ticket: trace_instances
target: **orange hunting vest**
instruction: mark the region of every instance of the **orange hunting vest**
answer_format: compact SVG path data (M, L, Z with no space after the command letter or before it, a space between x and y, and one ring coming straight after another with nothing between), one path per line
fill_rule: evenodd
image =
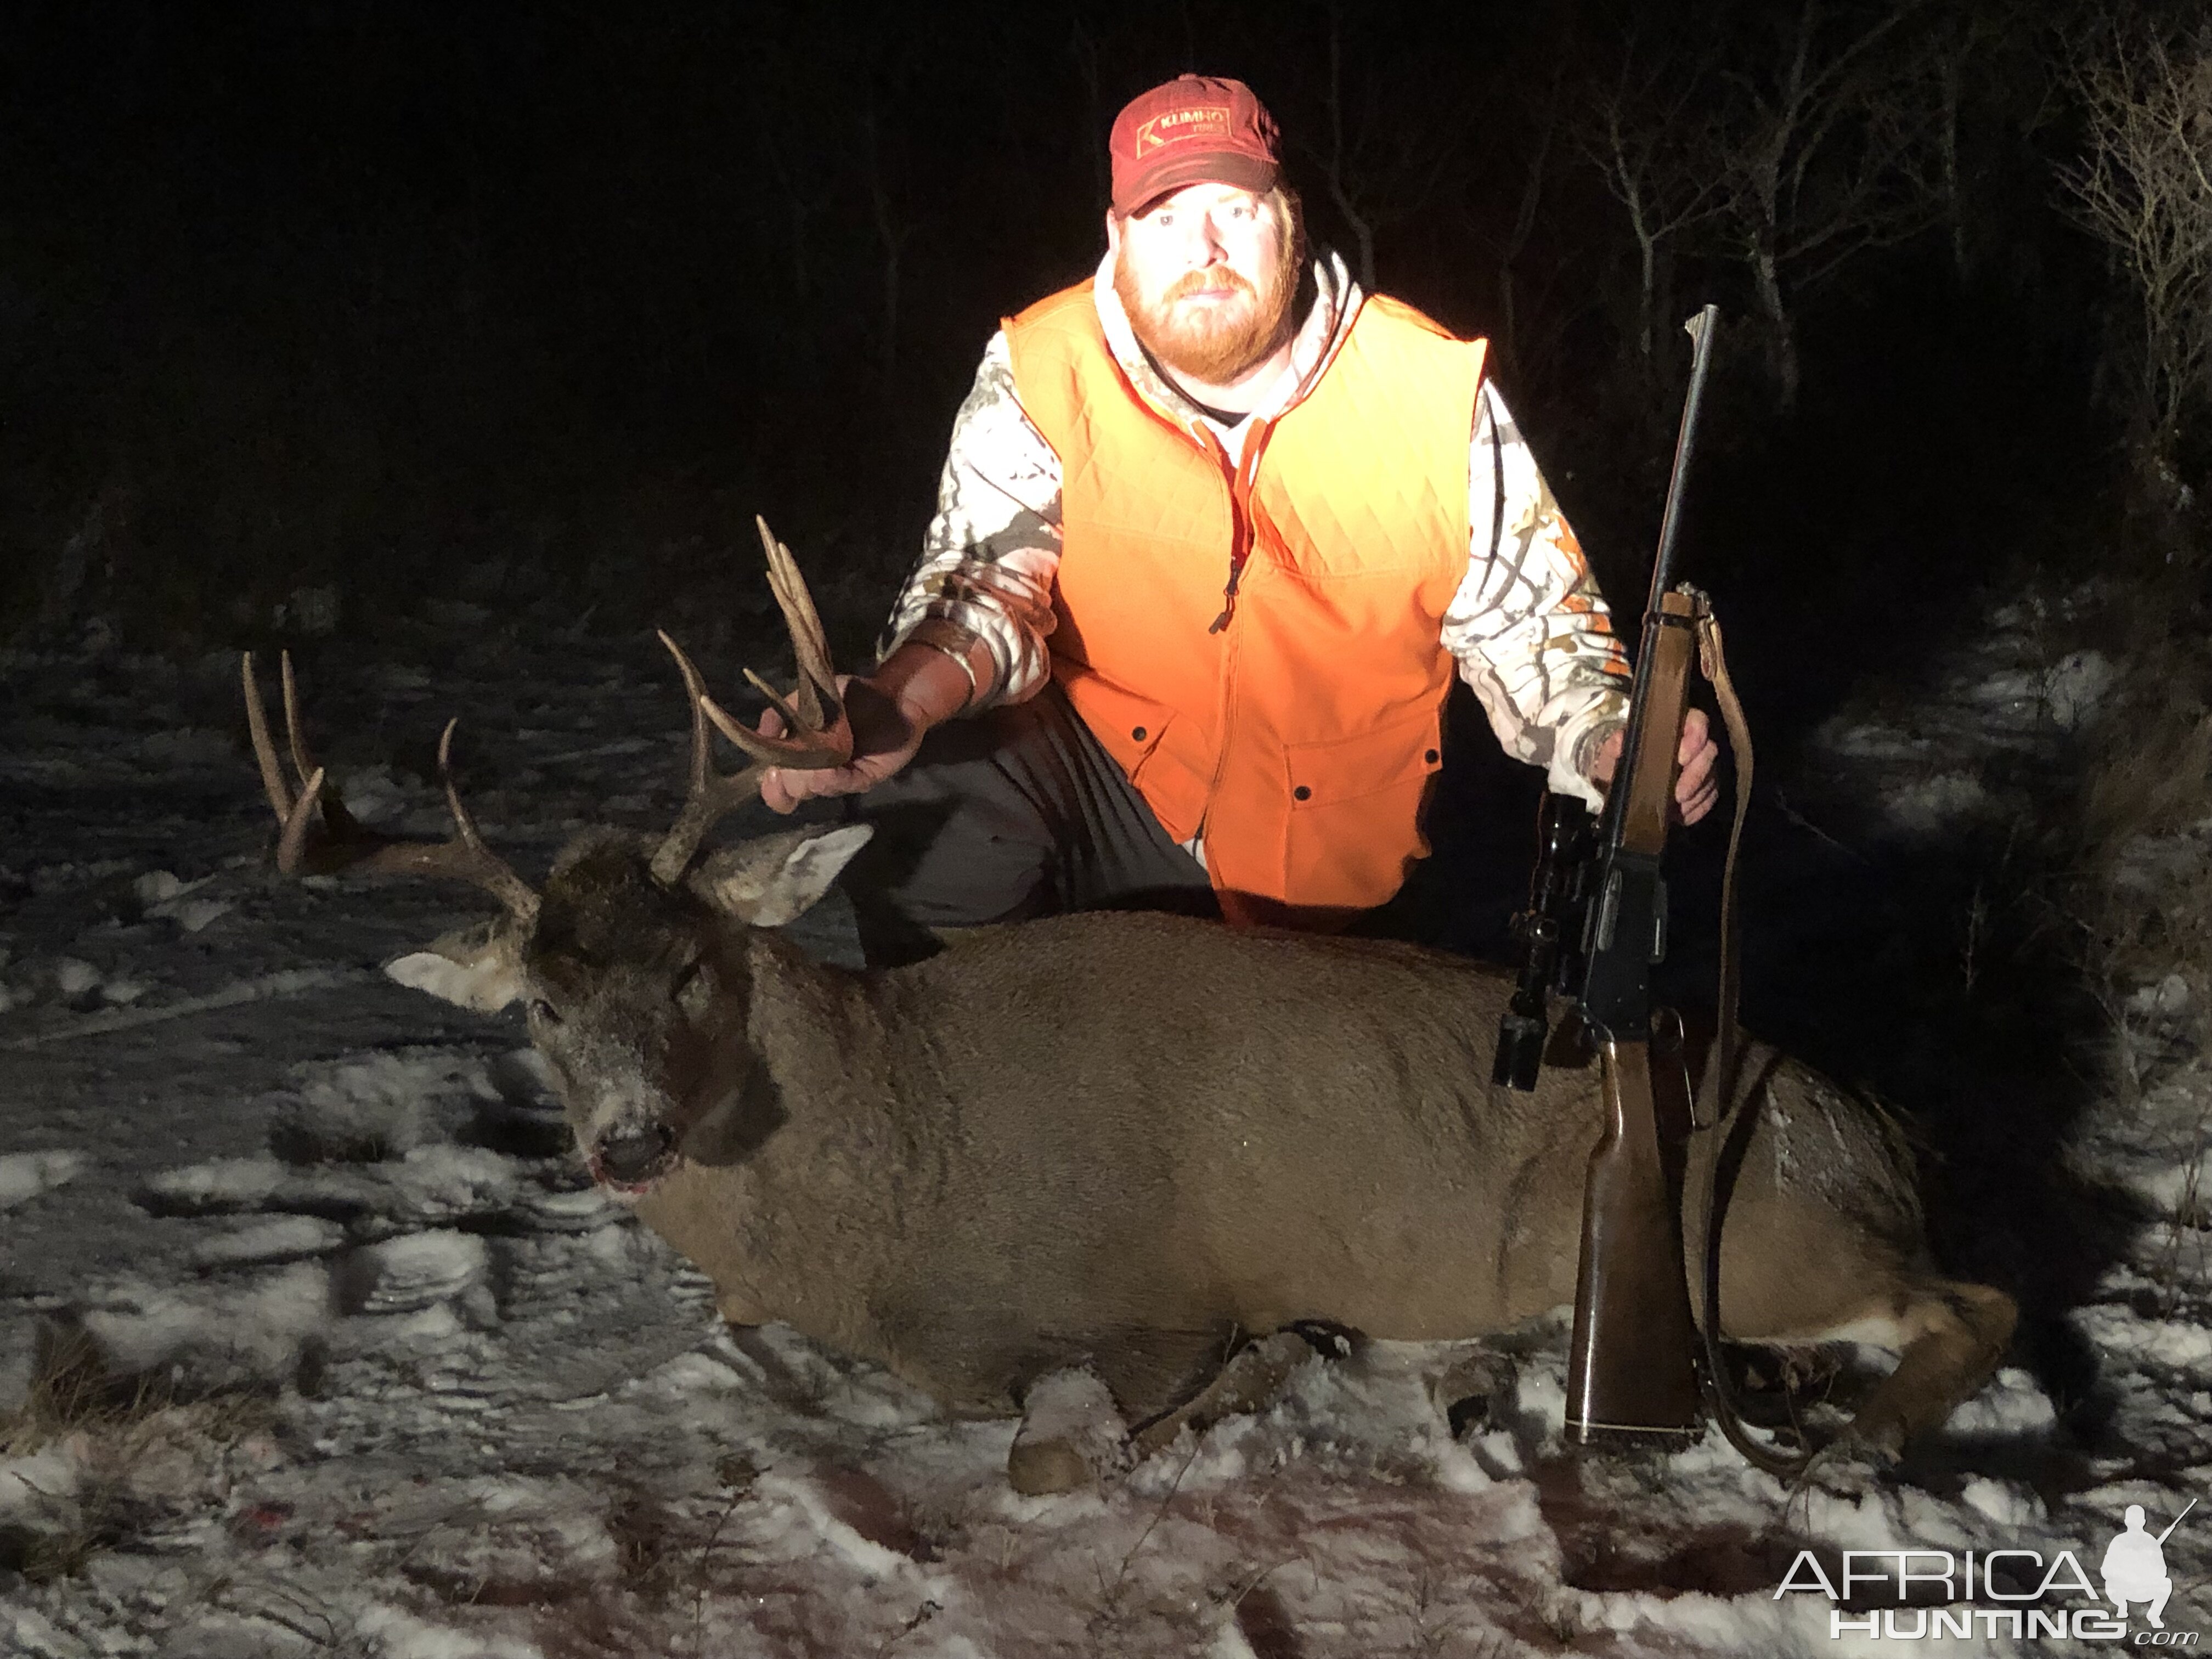
M1301 402L1249 434L1241 470L1206 428L1196 433L1143 398L1113 357L1086 282L1044 300L1006 323L1018 401L1062 462L1062 553L1058 570L1053 672L1075 708L1178 842L1203 832L1208 872L1230 917L1327 925L1390 898L1428 848L1417 821L1441 751L1441 715L1455 665L1439 641L1443 615L1468 568L1468 450L1485 344L1457 340L1407 305L1369 296L1335 357Z

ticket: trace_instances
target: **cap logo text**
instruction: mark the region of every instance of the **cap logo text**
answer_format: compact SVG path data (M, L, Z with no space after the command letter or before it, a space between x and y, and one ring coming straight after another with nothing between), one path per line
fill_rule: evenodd
M1231 111L1218 105L1174 110L1154 117L1143 123L1136 133L1135 149L1139 155L1173 142L1193 137L1228 138L1231 133Z

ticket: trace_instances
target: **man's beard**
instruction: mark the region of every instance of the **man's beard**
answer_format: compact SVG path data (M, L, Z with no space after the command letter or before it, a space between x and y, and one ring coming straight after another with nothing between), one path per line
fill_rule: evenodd
M1223 269L1188 272L1171 284L1156 304L1144 301L1127 263L1117 260L1114 285L1138 341L1158 363L1175 374L1212 386L1229 383L1272 354L1288 336L1301 273L1302 240L1294 225L1285 225L1278 260L1259 289L1237 272ZM1218 301L1198 307L1193 314L1177 315L1174 302L1183 295L1226 285L1243 295L1249 302L1240 306Z

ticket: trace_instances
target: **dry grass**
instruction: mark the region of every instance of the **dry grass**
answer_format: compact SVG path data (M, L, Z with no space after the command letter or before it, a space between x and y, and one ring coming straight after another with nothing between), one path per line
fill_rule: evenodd
M2105 723L2104 732L2112 745L2091 770L2082 792L2078 819L2083 848L2098 872L2111 875L2116 860L2142 837L2172 835L2212 818L2212 714L2184 707L2150 712L2147 718L2126 712Z
M112 1433L146 1421L173 1402L158 1380L143 1376L120 1382L102 1372L94 1345L77 1333L51 1326L42 1333L34 1375L23 1401L15 1410L0 1416L0 1457L18 1457L34 1453L57 1440L78 1433Z
M244 1437L272 1427L273 1402L264 1395L222 1394L180 1401L160 1378L117 1378L101 1371L93 1346L79 1334L55 1327L42 1334L39 1363L25 1399L0 1419L0 1459L21 1458L59 1445L76 1467L76 1489L53 1512L66 1525L0 1528L0 1562L36 1582L74 1575L98 1551L116 1547L162 1516L179 1498L210 1487L224 1450ZM147 1479L155 1464L165 1464L157 1480Z

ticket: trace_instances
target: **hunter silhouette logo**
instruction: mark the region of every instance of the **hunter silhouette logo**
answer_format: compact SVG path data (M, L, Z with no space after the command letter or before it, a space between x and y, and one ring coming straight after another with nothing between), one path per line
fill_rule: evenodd
M2164 1565L2162 1545L2197 1500L2192 1498L2173 1522L2154 1537L2146 1532L2144 1508L2138 1504L2129 1504L2124 1513L2124 1530L2114 1538L2103 1557L2101 1574L2107 1598L2115 1605L2118 1618L2127 1618L2130 1602L2147 1602L2144 1615L2154 1629L2164 1629L2162 1613L2172 1587Z
M1169 112L1147 120L1138 130L1135 148L1139 155L1176 141L1194 137L1228 139L1231 133L1231 111L1225 106L1218 105L1191 107Z
M2124 1529L2111 1540L2100 1561L2101 1594L2075 1552L2004 1547L1963 1553L1929 1548L1843 1552L1840 1574L1832 1577L1811 1550L1801 1551L1773 1595L1819 1591L1833 1604L1855 1603L1858 1612L1832 1604L1828 1616L1832 1640L1849 1635L1898 1640L1980 1637L1985 1640L2055 1638L2161 1648L2197 1646L2199 1632L2166 1630L2162 1615L2173 1587L2164 1562L2162 1546L2197 1503L2193 1498L2161 1532L2149 1534L2142 1505L2127 1506ZM2130 1631L2130 1607L2137 1607L2148 1627ZM1869 1596L1892 1605L1867 1607Z

